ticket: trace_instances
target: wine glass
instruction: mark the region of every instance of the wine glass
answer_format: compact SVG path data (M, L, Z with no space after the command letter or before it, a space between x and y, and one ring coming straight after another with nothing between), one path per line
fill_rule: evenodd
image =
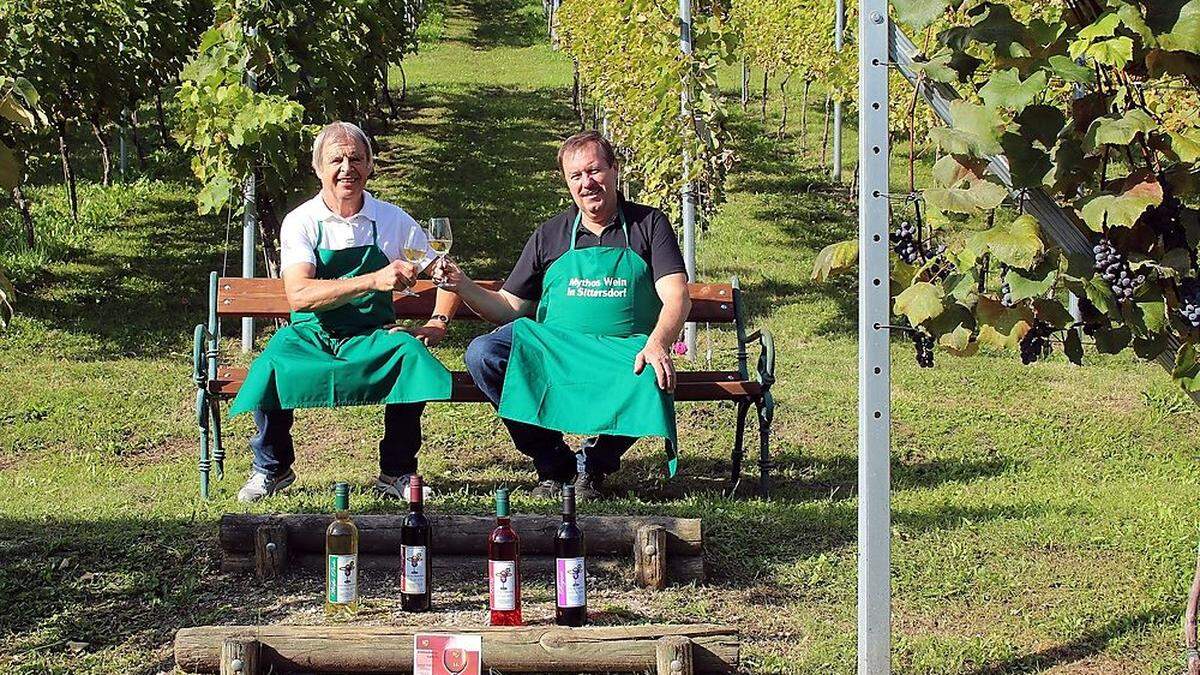
M402 255L409 262L417 265L424 260L427 254L427 250L423 245L424 234L420 227L411 227L409 230L405 240L402 246ZM401 296L408 297L416 297L420 294L413 292L410 288L406 288L399 292Z
M453 237L449 218L439 217L429 219L428 239L430 248L438 255L439 259L443 258L449 253L452 243Z

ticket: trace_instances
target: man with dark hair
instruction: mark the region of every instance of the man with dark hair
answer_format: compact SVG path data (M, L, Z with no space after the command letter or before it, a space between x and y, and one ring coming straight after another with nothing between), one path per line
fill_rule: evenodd
M465 359L468 371L503 419L518 450L532 458L540 480L533 496L555 498L564 483L574 482L577 497L597 498L605 477L618 470L621 456L640 436L658 436L667 439L673 454L675 439L673 396L675 377L670 350L690 310L685 266L675 235L662 211L626 200L616 187L618 166L611 144L598 132L589 131L568 138L559 149L558 163L575 204L535 230L500 292L479 287L448 259L435 274L445 288L454 289L477 314L501 326L469 344ZM577 457L564 442L563 433L591 434Z

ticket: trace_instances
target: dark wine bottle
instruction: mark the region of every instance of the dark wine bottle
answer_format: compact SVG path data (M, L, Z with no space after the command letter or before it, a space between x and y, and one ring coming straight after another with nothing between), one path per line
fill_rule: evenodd
M575 627L585 625L587 616L585 548L584 534L576 522L576 508L574 486L567 485L562 488L562 523L557 532L554 543L556 562L556 624Z
M488 549L489 601L490 625L517 626L522 625L521 601L520 554L519 536L512 528L509 513L509 497L507 489L499 488L495 495L497 525L490 534Z
M423 481L419 475L412 475L408 488L409 512L403 522L401 530L401 608L406 611L428 611L431 607L432 566L431 559L432 529L423 507Z

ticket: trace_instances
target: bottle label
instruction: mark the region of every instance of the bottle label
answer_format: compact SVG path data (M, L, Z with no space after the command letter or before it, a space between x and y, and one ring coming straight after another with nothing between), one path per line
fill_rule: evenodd
M585 560L582 556L575 558L557 558L556 563L557 591L557 606L565 608L578 608L586 605L586 583Z
M408 594L423 594L427 592L427 547L402 545L401 549L402 557L402 592Z
M516 562L512 561L499 561L489 560L489 573L490 609L504 611L515 610L520 584Z
M327 579L328 601L334 604L345 604L357 601L357 555L352 553L347 555L328 555L328 575Z

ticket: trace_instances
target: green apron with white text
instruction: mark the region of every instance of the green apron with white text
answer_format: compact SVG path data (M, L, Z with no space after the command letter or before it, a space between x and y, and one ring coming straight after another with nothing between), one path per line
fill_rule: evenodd
M312 312L292 312L290 324L278 330L251 368L231 407L230 416L257 409L268 410L372 404L409 403L450 398L451 374L412 334L382 328L395 320L391 291L373 291L334 308ZM337 250L315 248L317 279L351 278L377 271L390 263L377 244L377 230L374 222L372 244ZM323 236L323 223L318 223L318 246Z
M629 229L621 212L625 247L600 246L577 249L575 240L580 221L577 215L570 235L571 249L551 264L544 274L536 320L521 317L513 323L512 344L498 412L501 417L568 433L663 437L668 440L669 471L673 477L676 469L676 430L673 395L658 388L654 368L647 365L639 375L633 372L636 355L644 348L662 307L649 266L629 245Z

